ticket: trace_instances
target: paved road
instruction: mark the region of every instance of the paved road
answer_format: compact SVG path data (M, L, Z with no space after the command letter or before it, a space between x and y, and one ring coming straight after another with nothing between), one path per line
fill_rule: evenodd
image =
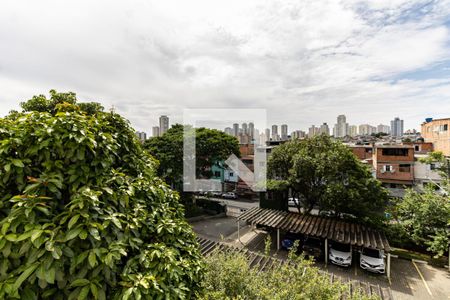
M233 200L229 199L217 198L211 197L206 199L210 199L209 200L225 204L226 205L232 206L245 209L249 209L255 207L259 207L259 201L250 201L246 199L239 199ZM205 198L203 197L198 197L201 198Z

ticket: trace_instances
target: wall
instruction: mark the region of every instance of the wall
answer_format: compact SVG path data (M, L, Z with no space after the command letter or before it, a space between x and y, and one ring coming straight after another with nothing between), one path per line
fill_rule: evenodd
M434 120L430 122L422 124L421 132L422 136L425 140L425 142L432 142L434 146L434 150L443 152L445 156L450 156L450 118L442 119ZM447 130L443 130L444 125L447 125Z

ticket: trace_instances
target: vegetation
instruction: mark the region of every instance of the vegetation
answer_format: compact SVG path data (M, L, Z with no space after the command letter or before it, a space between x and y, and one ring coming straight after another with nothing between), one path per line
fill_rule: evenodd
M359 161L353 154L350 149L339 141L335 141L323 134L306 140L294 140L281 145L274 149L268 163L268 187L275 189L290 189L293 197L300 200L296 203L299 210L303 209L307 212L317 206L320 210L332 212L336 215L345 214L350 214L366 221L381 219L383 210L388 198L388 192L382 188L380 182L373 178L368 168Z
M160 137L154 137L146 141L144 146L159 162L158 174L170 185L180 191L181 190L183 171L183 133L184 129L183 125L176 124ZM212 176L210 169L213 164L226 160L232 153L239 157L240 156L239 145L236 138L218 130L205 128L195 128L196 144L196 173L198 177L209 178Z
M398 221L401 227L412 240L418 245L426 246L428 251L434 253L436 257L440 257L448 250L450 239L450 186L449 177L447 172L449 168L449 162L440 152L432 153L422 162L436 164L441 167L439 171L442 178L442 183L432 183L419 191L412 189L407 190L405 197L397 203L395 207L394 216Z
M23 112L14 112L0 121L0 298L47 299L157 299L190 298L199 291L202 274L201 257L191 227L183 220L183 209L176 195L156 176L157 162L143 150L128 122L115 113L105 113L99 104L76 104L75 94L50 91L50 99L40 95L22 104Z
M261 272L251 266L244 254L233 252L219 252L217 251L206 258L206 271L204 283L204 293L201 298L205 300L242 299L265 299L269 300L284 299L341 299L341 296L349 291L348 286L338 282L330 283L329 276L322 275L316 267L312 266L312 261L306 260L301 256L295 256L291 250L290 257L292 263L283 265ZM351 297L349 295L346 299L377 299L376 296L367 296L359 292L355 292Z

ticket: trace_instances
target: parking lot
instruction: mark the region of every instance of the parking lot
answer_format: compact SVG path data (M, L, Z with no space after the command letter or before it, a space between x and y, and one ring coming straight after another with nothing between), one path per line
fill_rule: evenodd
M397 258L392 258L391 265L391 278L389 281L386 276L369 273L359 267L358 257L354 254L352 266L348 268L339 267L331 264L325 265L324 262L316 262L317 266L344 279L363 281L378 285L383 288L390 288L394 299L450 299L450 274L446 269L438 268L425 264ZM240 238L241 242L237 240L237 230L236 219L225 217L200 221L192 224L195 232L202 237L224 242L234 246L246 247L253 251L264 251L266 238L269 234L267 232L259 230L253 230L241 222ZM283 259L287 257L287 250L276 250L276 235L271 232L272 245L271 250L271 254Z

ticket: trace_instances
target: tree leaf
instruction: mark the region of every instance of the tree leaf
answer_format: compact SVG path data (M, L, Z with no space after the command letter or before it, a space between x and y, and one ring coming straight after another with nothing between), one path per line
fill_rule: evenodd
M78 220L80 216L78 213L77 215L73 216L70 220L68 224L68 229L70 229L74 226L72 225L75 225Z
M14 290L19 290L19 289L21 285L35 270L38 266L38 264L36 263L34 264L29 266L26 270L22 272L20 276L18 277L13 286Z
M24 166L23 162L21 161L23 160L17 159L12 159L12 163L17 167L23 168Z

